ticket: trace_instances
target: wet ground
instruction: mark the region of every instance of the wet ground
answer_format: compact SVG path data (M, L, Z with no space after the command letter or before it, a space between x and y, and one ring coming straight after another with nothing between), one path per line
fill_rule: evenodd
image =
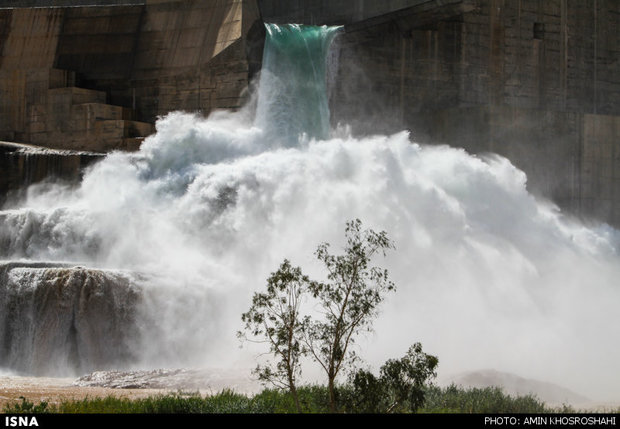
M166 392L166 389L119 389L91 386L85 387L73 385L74 379L56 378L29 377L11 376L0 376L0 411L4 409L7 404L17 403L21 402L20 397L25 397L27 400L36 404L43 401L50 403L60 403L67 400L78 400L86 398L113 396L132 398L137 398L155 395Z
M237 392L250 394L260 390L260 386L249 377L249 371L177 369L173 370L133 371L124 372L114 371L97 372L78 378L26 377L0 374L0 412L10 403L21 402L20 396L35 404L44 401L51 404L69 400L78 400L86 398L113 396L131 398L142 398L161 394L181 392L198 392L203 395L213 394L225 389L231 389Z

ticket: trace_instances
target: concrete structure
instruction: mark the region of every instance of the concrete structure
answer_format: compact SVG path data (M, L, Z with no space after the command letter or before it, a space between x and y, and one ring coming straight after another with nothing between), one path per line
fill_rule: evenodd
M78 183L82 178L82 174L87 166L102 158L104 154L92 152L84 152L50 149L29 145L5 142L0 142L0 206L6 202L18 198L27 190L27 186L41 181L50 177L61 180L66 183Z
M176 109L207 113L216 108L238 108L244 101L245 88L260 67L264 34L262 21L345 25L346 32L336 40L337 69L330 101L333 122L350 123L355 133L389 132L408 127L417 141L448 143L475 152L495 151L508 157L528 174L530 190L550 197L574 214L620 224L620 151L617 147L620 130L620 3L614 0L332 0L82 0L5 0L0 2L0 138L52 147L90 150L135 149L143 136L149 133L157 116Z
M259 68L262 51L262 25L252 27L259 19L256 3L243 0L189 1L154 1L141 2L128 0L109 2L52 2L36 1L24 2L35 6L52 5L60 7L20 7L0 9L0 139L57 148L107 152L114 149L137 149L142 137L151 133L156 118L173 110L210 111L215 108L237 108L242 102L241 95L251 76ZM68 3L90 5L86 7L62 7ZM252 44L252 29L256 32L259 42Z
M357 134L393 131L408 127L416 140L431 143L447 143L478 153L490 151L504 155L528 174L528 187L534 192L549 197L573 214L620 225L620 148L618 123L620 115L620 2L609 0L435 0L381 2L342 2L259 0L264 19L279 22L293 20L304 23L344 24L346 33L338 39L338 73L330 102L333 120L349 124ZM403 8L390 9L390 3ZM384 4L388 10L378 10Z

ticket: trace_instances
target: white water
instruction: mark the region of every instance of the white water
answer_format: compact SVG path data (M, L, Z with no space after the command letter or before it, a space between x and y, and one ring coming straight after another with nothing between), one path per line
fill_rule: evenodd
M189 366L251 367L254 353L240 348L234 333L241 328L240 314L248 309L252 293L262 288L267 277L285 257L317 279L324 275L312 254L319 242L329 241L336 250L342 243L345 221L360 217L365 227L387 231L398 247L383 261L399 289L385 301L374 333L360 343L360 354L374 365L403 354L411 343L421 341L426 352L439 356L441 374L489 368L560 384L596 400L620 400L620 344L618 232L608 227L589 228L566 219L551 203L536 200L526 189L526 176L502 157L479 158L447 146L422 146L410 141L406 133L357 139L335 130L327 141L300 139L295 147L278 147L246 112L218 112L205 119L185 113L172 113L157 122L157 133L146 140L138 154L113 153L89 170L78 190L32 186L25 201L1 213L0 243L4 244L0 258L76 262L90 266L149 273L150 279L141 283L146 290L145 320L158 320L159 326L144 325L144 342L135 346L141 358L136 366L145 368Z

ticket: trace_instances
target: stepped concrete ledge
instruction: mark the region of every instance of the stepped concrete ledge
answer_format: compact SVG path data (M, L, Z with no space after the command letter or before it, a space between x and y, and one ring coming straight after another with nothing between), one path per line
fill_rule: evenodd
M106 92L76 87L65 87L63 88L58 88L48 89L48 95L54 98L50 101L54 104L59 102L72 104L99 103L106 104Z
M38 8L55 8L62 7L62 8L71 7L120 6L143 5L147 2L145 1L133 0L4 0L0 2L0 9Z
M58 179L75 184L81 179L84 169L93 163L104 158L105 153L90 151L63 150L55 149L29 144L0 141L0 208L6 201L21 194L32 184L51 178ZM136 145L130 146L126 143L122 143L135 149Z
M55 149L31 144L11 142L4 141L0 141L0 153L13 152L17 152L27 154L54 155L75 156L95 156L102 157L106 155L106 152L67 150L68 149Z

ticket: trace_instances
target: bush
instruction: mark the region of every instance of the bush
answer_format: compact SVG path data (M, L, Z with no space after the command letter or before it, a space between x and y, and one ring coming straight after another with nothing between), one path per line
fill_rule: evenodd
M389 359L380 369L380 376L378 377L366 370L359 370L350 376L350 382L352 389L352 396L346 399L345 408L357 412L380 413L403 412L416 412L424 404L427 384L432 378L436 377L435 369L438 364L438 359L434 356L423 353L421 343L414 343L402 359Z
M4 412L8 414L15 414L24 413L28 414L39 413L43 413L47 411L48 403L43 401L36 405L32 402L28 401L25 397L21 396L20 395L21 403L13 404L7 404L4 409Z

